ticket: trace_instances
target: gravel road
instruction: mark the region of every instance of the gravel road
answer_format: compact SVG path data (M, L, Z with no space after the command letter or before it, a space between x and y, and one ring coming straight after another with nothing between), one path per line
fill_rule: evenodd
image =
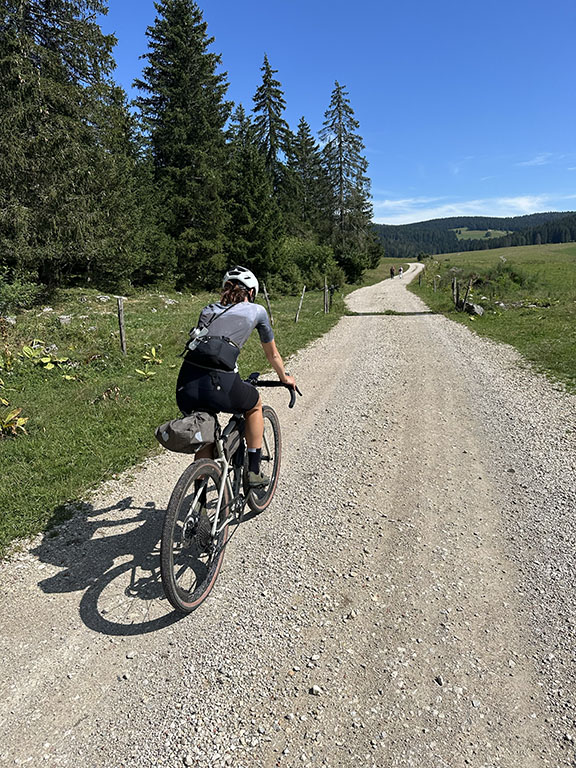
M284 391L265 393L280 414L284 440L283 471L275 501L266 513L245 522L230 543L221 576L210 598L198 612L181 620L169 612L159 581L158 541L165 505L186 459L164 454L102 487L55 536L37 539L0 567L0 646L3 662L0 684L0 765L88 766L95 768L178 766L251 768L287 766L460 768L519 768L575 766L575 497L576 399L528 368L513 349L481 339L466 328L431 313L405 286L418 270L416 264L404 275L350 295L351 310L368 313L393 309L407 314L348 317L289 363L305 395L290 412Z

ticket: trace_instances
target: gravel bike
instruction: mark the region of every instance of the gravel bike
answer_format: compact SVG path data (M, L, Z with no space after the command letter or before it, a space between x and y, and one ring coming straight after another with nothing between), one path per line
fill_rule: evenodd
M244 438L245 420L243 414L234 414L225 428L221 429L217 416L213 459L200 459L192 463L182 474L173 491L167 509L161 538L161 578L166 595L173 608L185 614L196 609L207 597L214 585L222 564L226 546L231 537L230 526L242 522L246 505L256 514L265 510L271 502L277 487L281 457L281 436L279 419L272 407L263 404L264 434L262 448L262 470L271 478L267 486L249 488L246 442ZM277 381L259 381L259 373L253 373L247 381L257 387L285 386L291 394L289 408L294 406L298 389Z

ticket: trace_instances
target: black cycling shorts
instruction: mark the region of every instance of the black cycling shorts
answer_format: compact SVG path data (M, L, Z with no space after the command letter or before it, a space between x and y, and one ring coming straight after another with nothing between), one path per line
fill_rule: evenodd
M243 381L237 373L203 369L184 361L178 376L176 398L179 409L185 414L200 410L211 412L239 413L251 410L258 403L259 395L256 387Z

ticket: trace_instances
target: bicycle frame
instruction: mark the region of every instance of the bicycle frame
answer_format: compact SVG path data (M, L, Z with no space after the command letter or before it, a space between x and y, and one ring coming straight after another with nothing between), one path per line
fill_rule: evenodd
M236 502L238 498L238 492L235 493L230 476L230 470L233 465L232 461L227 458L224 448L224 438L228 437L233 434L235 429L238 431L240 440L243 441L244 423L244 417L237 415L233 415L229 423L223 431L217 430L217 436L214 444L216 456L214 460L222 467L222 481L220 486L215 516L211 532L213 538L222 530L233 521L230 517L219 527L220 512L224 494L224 488L227 487L230 495L231 503L231 510L235 515L235 520L239 516ZM242 447L239 444L231 459L235 456L237 451Z
M211 532L213 540L218 533L232 522L237 520L241 517L246 501L244 497L240 510L238 503L240 495L238 488L235 493L230 477L230 469L233 465L226 455L224 447L224 439L230 437L236 429L239 434L240 443L229 458L234 457L244 441L244 427L245 423L243 414L233 414L225 429L221 431L216 416L216 438L214 444L215 462L222 467L222 482L219 489L217 505ZM234 518L230 517L219 527L220 512L224 495L224 487L227 487L230 495L231 501L230 505ZM256 386L287 386L278 382L258 381L259 374L252 374L249 380ZM293 408L297 394L302 395L296 387L295 390L291 389L291 397L289 408ZM265 433L263 439L263 446L270 454L270 449Z

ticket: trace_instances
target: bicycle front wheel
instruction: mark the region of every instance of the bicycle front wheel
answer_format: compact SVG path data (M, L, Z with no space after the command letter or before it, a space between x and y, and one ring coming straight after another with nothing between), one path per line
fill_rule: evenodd
M255 488L249 489L247 485L247 473L245 473L245 491L248 504L251 510L257 513L264 511L272 501L278 482L282 451L280 425L277 414L270 406L264 405L263 409L264 431L261 458L261 469L270 479L269 484L262 488Z
M225 484L219 511L218 502L223 476L221 466L211 459L201 459L191 464L181 476L170 498L163 527L161 546L161 574L164 590L169 601L174 608L183 613L188 613L196 609L206 598L214 585L223 561L228 532L229 493Z

